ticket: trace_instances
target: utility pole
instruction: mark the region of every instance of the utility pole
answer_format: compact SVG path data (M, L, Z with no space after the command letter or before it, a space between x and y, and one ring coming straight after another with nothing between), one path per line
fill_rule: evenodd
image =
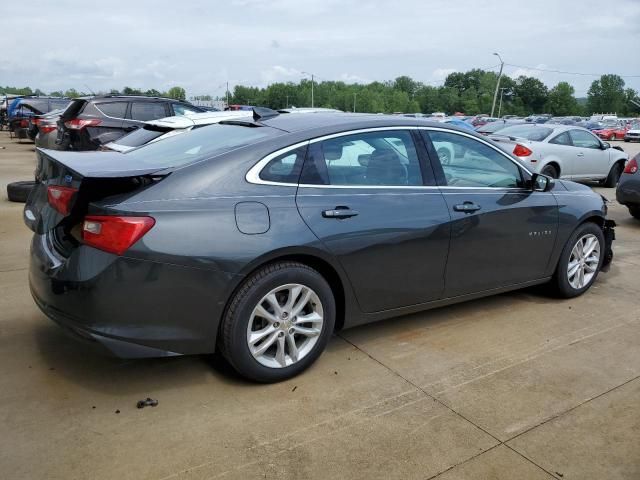
M500 118L501 112L502 103L503 97L503 92L508 88L504 87L502 88L500 88L500 97L498 113L498 118Z
M311 108L314 108L314 74L306 72L301 72L302 74L309 75L311 78Z
M289 96L290 95L286 94L286 103L285 108L289 108Z
M354 97L353 100L353 111L355 114L356 108L356 97L357 93L354 92L353 97Z
M226 105L228 109L229 107L229 83L227 80L226 85Z
M495 116L494 115L497 97L499 87L502 74L504 65L504 61L502 59L499 54L494 52L493 55L497 56L499 59L501 63L500 64L500 69L498 77L492 105L491 113L491 117Z

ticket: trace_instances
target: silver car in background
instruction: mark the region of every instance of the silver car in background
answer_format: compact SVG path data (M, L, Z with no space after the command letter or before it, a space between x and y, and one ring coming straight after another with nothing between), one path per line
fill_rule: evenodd
M490 136L501 148L517 156L534 172L557 178L584 181L596 180L606 187L615 187L623 171L628 155L619 147L612 147L608 142L604 142L585 128L567 125L543 124L523 124L507 127Z

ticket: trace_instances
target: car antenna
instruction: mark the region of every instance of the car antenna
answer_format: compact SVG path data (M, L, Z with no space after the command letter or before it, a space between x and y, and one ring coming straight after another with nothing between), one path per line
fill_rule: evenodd
M279 115L279 112L276 111L269 108L263 107L253 107L253 118L255 122L262 120L274 117Z

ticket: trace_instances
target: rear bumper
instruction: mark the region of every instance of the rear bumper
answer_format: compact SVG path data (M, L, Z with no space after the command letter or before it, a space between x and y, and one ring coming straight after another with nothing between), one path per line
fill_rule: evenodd
M620 203L627 206L636 206L640 205L640 176L637 174L631 175L627 174L623 174L616 189L616 200Z
M116 256L82 245L67 259L61 260L51 248L45 235L34 235L31 247L29 282L33 298L42 312L74 336L103 346L117 356L127 358L209 353L214 352L219 322L226 302L228 287L233 284L234 276L222 272L167 264Z

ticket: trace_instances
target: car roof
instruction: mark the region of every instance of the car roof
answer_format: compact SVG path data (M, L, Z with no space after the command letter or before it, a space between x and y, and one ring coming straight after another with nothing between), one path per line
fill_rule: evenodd
M146 101L164 101L176 103L187 103L186 101L165 97L150 96L140 95L97 95L93 96L78 97L76 100L93 101L98 101L118 99L128 100L131 99Z
M346 130L351 128L358 129L370 127L399 126L413 126L422 125L427 126L442 127L444 123L425 120L421 118L387 115L356 113L330 113L319 112L309 115L278 115L254 121L255 124L267 126L291 133L313 130Z

